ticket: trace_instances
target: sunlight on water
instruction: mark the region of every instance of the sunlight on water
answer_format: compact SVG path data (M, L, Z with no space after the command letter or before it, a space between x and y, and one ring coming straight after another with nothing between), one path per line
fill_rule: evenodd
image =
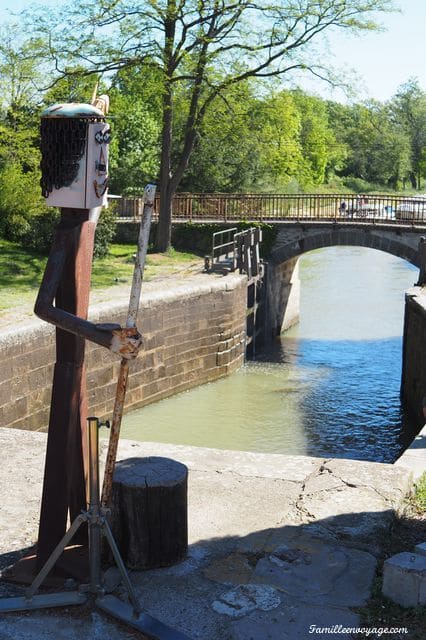
M272 347L232 376L183 393L131 413L123 419L122 437L126 438L221 448L304 455L329 455L387 461L395 459L403 445L399 392L401 361L401 338L403 323L404 293L417 279L417 271L407 263L382 252L361 248L334 247L311 252L300 259L301 293L301 322L275 342Z

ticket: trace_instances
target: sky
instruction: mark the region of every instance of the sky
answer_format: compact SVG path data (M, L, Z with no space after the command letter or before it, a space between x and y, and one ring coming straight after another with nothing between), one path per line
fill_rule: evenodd
M352 79L355 88L355 102L373 98L383 102L390 99L396 92L399 86L412 77L417 78L422 89L426 92L426 0L395 0L395 4L399 4L402 13L378 15L378 21L386 28L384 32L368 33L354 37L341 32L333 35L329 42L329 47L333 55L333 67L355 72ZM334 91L319 81L306 79L299 82L305 90L317 93L324 97L344 101L345 97L340 90ZM33 4L33 0L0 0L0 20L4 19L8 10L18 11ZM44 4L54 4L55 0L44 0Z

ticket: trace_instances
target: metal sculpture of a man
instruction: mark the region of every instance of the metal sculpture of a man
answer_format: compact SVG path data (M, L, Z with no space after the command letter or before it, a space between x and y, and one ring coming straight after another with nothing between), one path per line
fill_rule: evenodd
M87 320L91 272L95 230L101 208L106 202L108 179L107 159L110 134L104 113L94 105L72 104L55 105L43 112L41 129L42 169L42 191L48 205L61 206L61 215L35 306L35 314L56 326L56 360L54 372L37 552L37 568L43 565L66 531L68 516L72 522L86 505L85 435L87 414L86 385L84 365L85 339L99 344L129 359L136 356L141 343L141 337L136 328L123 328L115 324L95 324Z

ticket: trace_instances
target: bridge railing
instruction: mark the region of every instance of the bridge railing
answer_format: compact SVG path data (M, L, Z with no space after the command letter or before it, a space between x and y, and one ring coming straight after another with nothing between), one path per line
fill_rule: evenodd
M350 220L364 221L403 222L411 223L426 222L426 196L398 196L382 194L264 194L179 193L174 196L172 206L172 217L174 222L184 221L233 223L244 220L253 221L276 222L282 220L337 220L341 221ZM142 198L123 198L116 198L119 220L139 220L143 209ZM159 201L157 197L155 212L159 210Z

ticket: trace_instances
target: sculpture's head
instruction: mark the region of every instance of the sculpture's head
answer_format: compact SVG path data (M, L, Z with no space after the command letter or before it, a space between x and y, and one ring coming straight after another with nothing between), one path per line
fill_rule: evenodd
M46 199L47 204L53 206L88 209L106 204L108 181L108 146L110 139L110 130L103 111L97 106L83 103L63 103L52 105L41 113L41 147L42 157L41 164L42 176L41 180L42 194Z

